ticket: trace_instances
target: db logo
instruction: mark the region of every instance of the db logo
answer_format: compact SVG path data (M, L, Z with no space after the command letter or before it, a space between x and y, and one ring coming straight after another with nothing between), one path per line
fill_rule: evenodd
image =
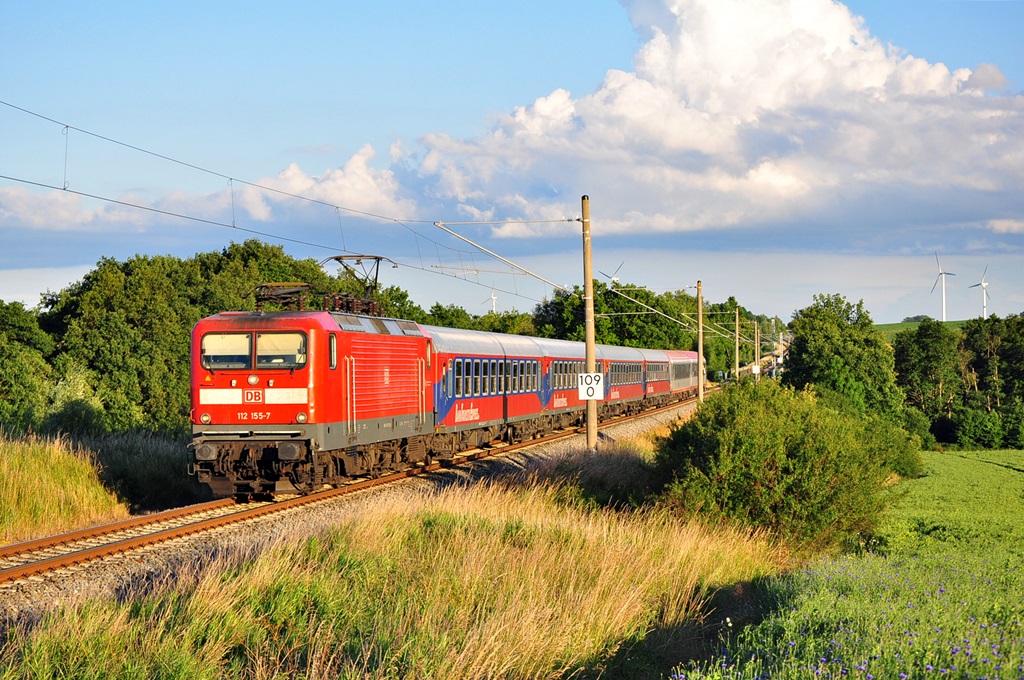
M263 390L255 389L245 389L243 395L243 403L252 403L263 404Z

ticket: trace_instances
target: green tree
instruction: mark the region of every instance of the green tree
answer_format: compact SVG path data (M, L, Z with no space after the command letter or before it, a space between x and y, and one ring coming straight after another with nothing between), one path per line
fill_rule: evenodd
M793 339L789 349L783 382L800 389L808 385L817 385L843 394L860 409L872 409L895 420L900 419L903 396L896 382L893 351L877 331L861 300L854 306L839 294L814 296L814 304L795 313L790 325Z
M886 441L881 435L867 437L859 418L822 406L812 392L797 392L769 380L744 381L706 400L688 422L673 430L657 449L657 472L666 485L662 500L685 515L700 513L714 520L723 519L770 529L811 548L828 548L857 533L869 531L877 521L884 506L883 485L887 473L886 462L898 456L867 447L866 440L881 445Z
M894 335L893 342L897 383L904 391L908 405L921 411L933 422L943 415L949 417L963 390L963 384L958 365L960 334L956 329L926 317L916 328L902 331Z
M377 293L376 298L380 304L382 314L387 317L410 320L419 323L427 323L428 316L426 312L411 300L408 292L396 286L388 286Z
M0 345L3 349L0 353L0 427L14 431L26 431L36 428L44 416L47 396L49 390L50 370L48 364L39 350L12 339L4 332L0 330Z
M10 430L21 431L36 429L44 416L51 373L47 358L55 346L49 335L40 328L36 313L27 309L19 302L6 303L0 300L0 385L0 425Z
M1024 314L1007 316L1004 322L1005 334L1002 338L1000 347L1001 367L1005 397L1011 399L1015 397L1024 399Z
M69 401L69 418L78 422L100 423L114 431L142 429L177 433L187 425L189 390L189 348L191 328L203 317L222 310L255 310L254 292L260 284L271 282L306 282L318 291L339 292L347 280L328 276L314 260L297 260L285 254L282 248L253 240L231 245L218 253L204 253L187 260L166 256L136 256L123 262L106 257L79 282L48 298L40 325L51 332L56 340L57 360L74 370L66 371L64 378L85 376L93 392ZM102 415L90 413L89 406L101 403Z
M1003 362L1001 352L1003 339L1007 334L1007 324L994 315L986 319L972 319L967 321L962 330L963 348L966 353L963 379L965 391L965 400L989 411L995 411L1001 407L1006 395L1002 370Z
M443 305L438 301L429 310L427 319L427 323L431 325L451 328L468 329L476 329L476 324L474 318L463 308L455 304Z
M519 335L536 336L533 317L528 314L513 311L499 313L489 312L477 319L477 328L483 331Z
M52 338L40 327L37 313L26 309L22 303L18 302L6 303L0 300L0 333L4 334L8 342L16 343L35 350L45 357L52 353L54 344Z

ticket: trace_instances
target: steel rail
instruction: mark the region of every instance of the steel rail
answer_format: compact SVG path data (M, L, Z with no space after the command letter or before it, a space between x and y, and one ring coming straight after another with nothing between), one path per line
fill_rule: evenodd
M455 455L453 459L416 467L380 477L356 481L343 486L186 524L38 560L0 570L0 584L8 583L187 536L324 501L343 495L444 469L454 469L467 462L476 461L580 434L586 428L574 427L556 431L544 436L522 442L468 450ZM104 536L241 504L229 498L130 519L30 541L0 547L0 559L7 558ZM615 417L600 424L602 428L686 405L696 399L690 398L660 407L649 409L637 414Z

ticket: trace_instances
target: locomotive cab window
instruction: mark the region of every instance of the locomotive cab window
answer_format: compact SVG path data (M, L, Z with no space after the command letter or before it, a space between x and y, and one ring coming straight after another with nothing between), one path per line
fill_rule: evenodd
M302 333L256 333L256 362L257 368L275 369L296 369L305 366L307 358L306 349L306 336Z
M201 364L205 369L216 370L235 369L248 370L252 368L252 353L251 349L252 337L251 333L210 333L203 336L201 340Z

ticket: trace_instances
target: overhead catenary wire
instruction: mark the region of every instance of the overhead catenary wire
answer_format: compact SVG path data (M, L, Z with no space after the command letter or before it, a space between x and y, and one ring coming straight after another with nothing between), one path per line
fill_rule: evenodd
M439 242L409 226L411 224L436 224L437 220L399 218L357 209L238 178L228 174L185 161L104 135L71 125L0 99L0 104L23 113L59 126L65 138L65 148L63 174L63 187L9 175L0 175L1 179L64 192L108 203L146 211L169 217L241 231L263 237L326 250L338 251L337 247L279 235L275 233L238 226L235 214L234 186L236 182L254 189L334 209L338 219L342 243L341 252L350 252L346 246L341 212L393 223L414 234L416 246L422 260L419 238L434 243L438 251L438 260L442 261L439 249L443 248L461 259L465 255L472 256L472 251L464 251ZM71 130L142 154L226 180L229 188L232 218L230 224L217 220L164 209L84 191L72 189L68 180L69 134ZM402 266L432 274L447 276L534 302L539 300L515 290L506 290L461 276L429 270L421 260L420 267L402 261ZM454 224L522 224L573 221L568 219L518 220L459 222ZM505 260L509 264L526 275L563 290L563 286L554 283L525 268ZM504 259L494 253L478 248L499 259ZM479 270L476 266L468 269Z

